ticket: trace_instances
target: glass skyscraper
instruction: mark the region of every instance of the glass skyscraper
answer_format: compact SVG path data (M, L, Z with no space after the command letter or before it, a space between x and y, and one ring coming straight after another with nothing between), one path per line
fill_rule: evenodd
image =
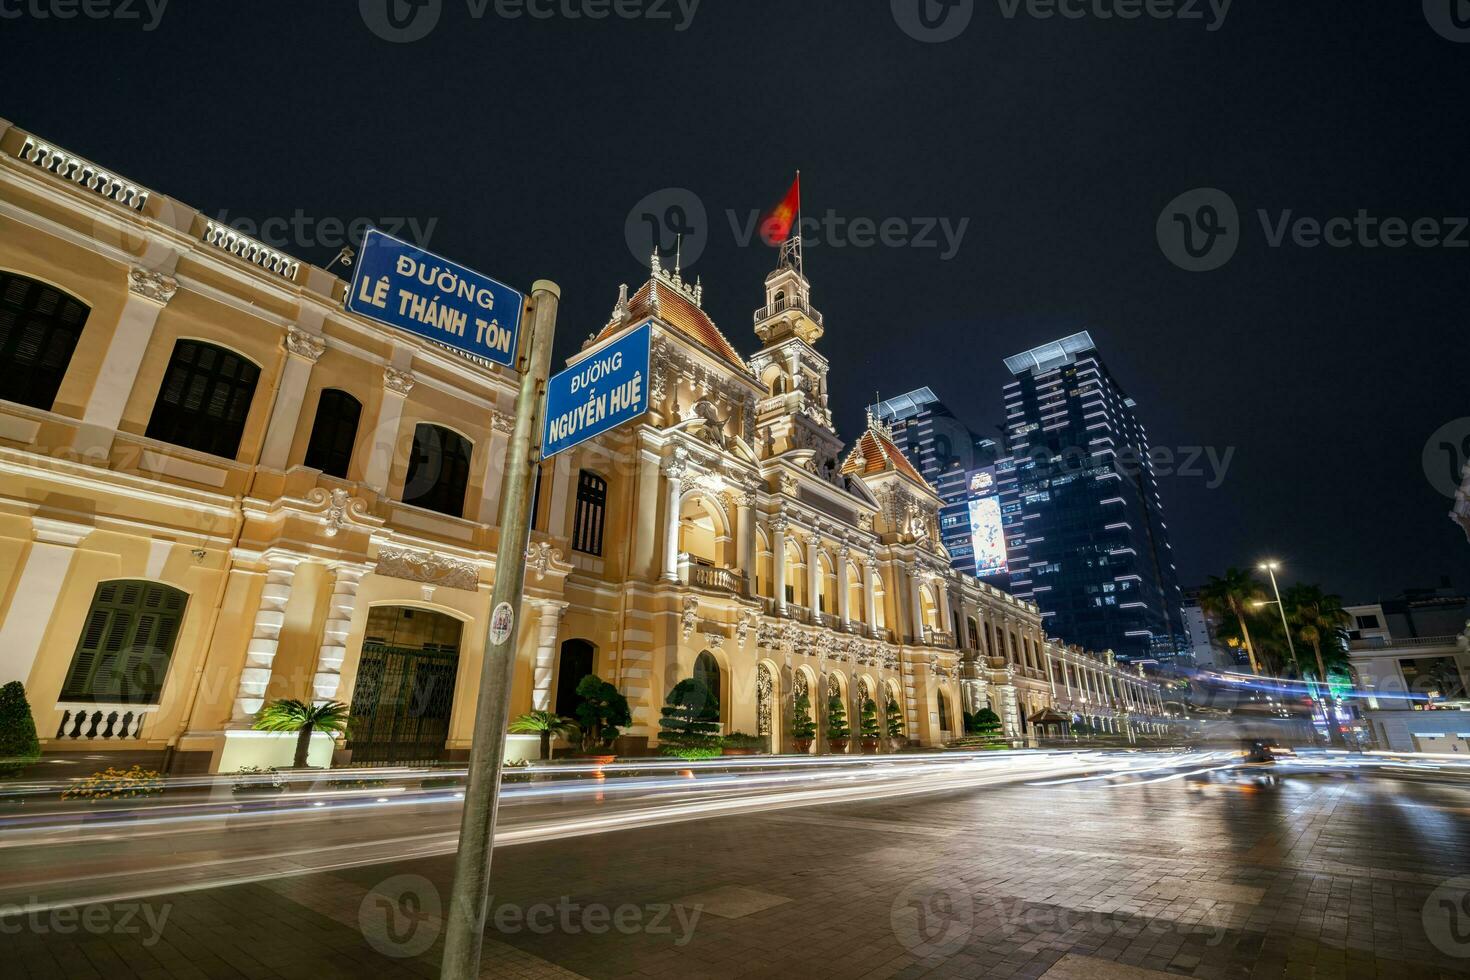
M1004 539L994 465L999 451L996 440L977 434L960 421L930 388L926 387L874 404L869 410L890 425L894 442L944 502L939 514L941 540L950 556L952 566L998 587L1007 587L1009 578L1005 558Z
M1088 333L1082 332L1005 359L1014 379L1004 387L1006 453L996 465L1012 593L1039 605L1047 633L1091 650L1112 650L1123 660L1172 662L1189 654L1190 643L1183 619L1183 603L1151 463L1146 432L1135 413L1135 405L1110 374Z

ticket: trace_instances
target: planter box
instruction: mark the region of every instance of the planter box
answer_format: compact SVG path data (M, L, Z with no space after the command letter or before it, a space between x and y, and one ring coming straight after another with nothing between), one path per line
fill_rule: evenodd
M849 740L846 738L829 738L829 748L834 753L846 753Z

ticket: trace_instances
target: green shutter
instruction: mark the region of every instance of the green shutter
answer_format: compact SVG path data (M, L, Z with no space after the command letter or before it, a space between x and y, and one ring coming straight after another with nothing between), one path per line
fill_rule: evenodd
M126 580L99 583L63 689L62 700L138 704L150 704L158 701L187 602L187 593L158 583Z

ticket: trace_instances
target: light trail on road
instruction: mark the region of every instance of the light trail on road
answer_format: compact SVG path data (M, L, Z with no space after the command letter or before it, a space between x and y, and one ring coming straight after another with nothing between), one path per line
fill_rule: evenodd
M344 773L293 774L293 791L266 799L234 796L228 778L191 778L169 783L169 791L195 793L197 800L146 803L103 815L59 807L0 819L0 906L26 912L82 903L117 901L452 853L457 844L461 791L438 784L465 771L402 769L361 775L384 783L357 789L327 786ZM1141 757L1139 752L1023 752L941 753L849 758L736 758L695 762L656 760L601 766L576 763L510 771L519 782L504 785L497 846L509 846L777 809L944 793L1090 771ZM63 783L28 786L29 800L55 799Z

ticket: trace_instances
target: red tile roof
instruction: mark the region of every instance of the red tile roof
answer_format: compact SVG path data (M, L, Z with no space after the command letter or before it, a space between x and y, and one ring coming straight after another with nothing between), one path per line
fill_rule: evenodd
M884 435L869 428L859 438L843 464L842 474L870 475L894 470L921 485L932 490L929 484L907 459L894 443Z
M740 355L728 341L706 313L685 296L680 290L666 281L650 278L629 301L629 317L634 320L655 316L744 373L749 373L749 369ZM614 320L606 326L595 340L600 341L622 329L627 321ZM653 301L656 280L657 284L657 310Z

